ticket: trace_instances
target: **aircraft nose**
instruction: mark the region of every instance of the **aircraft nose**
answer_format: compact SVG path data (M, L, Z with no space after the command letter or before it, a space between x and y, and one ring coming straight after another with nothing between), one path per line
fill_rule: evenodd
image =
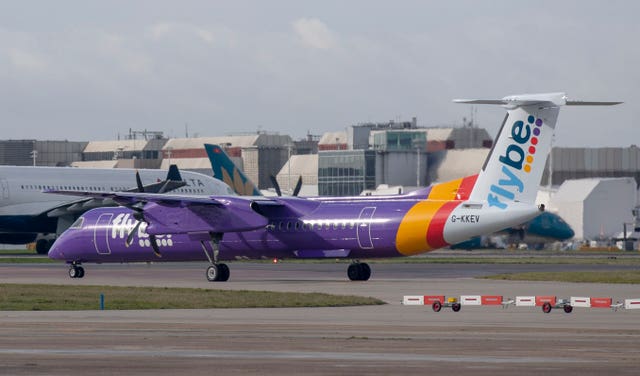
M64 260L64 254L61 249L59 239L57 239L54 243L50 249L48 253L48 257L51 259L60 260Z
M573 229L568 225L567 225L565 229L565 234L567 239L570 239L574 237L575 235L575 233Z

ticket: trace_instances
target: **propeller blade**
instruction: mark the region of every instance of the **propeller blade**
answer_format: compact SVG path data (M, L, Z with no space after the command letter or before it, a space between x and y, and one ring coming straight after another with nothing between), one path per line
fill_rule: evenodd
M269 177L276 191L277 195L278 196L282 196L282 193L278 183L276 177L272 175L269 176Z
M168 186L169 188L170 180L166 180L162 186L159 190L158 193L166 193Z
M302 176L299 176L299 178L292 193L292 197L293 196L297 197L302 187Z
M149 235L149 239L151 244L151 246L154 252L157 257L162 257L158 246L157 243L155 235Z
M140 176L139 171L136 170L136 182L138 190L138 192L143 193L145 192L144 187L142 183L141 177Z
M137 232L142 222L143 221L138 220L138 221L134 227L129 233L127 237L125 242L125 246L128 247L132 244L133 238Z

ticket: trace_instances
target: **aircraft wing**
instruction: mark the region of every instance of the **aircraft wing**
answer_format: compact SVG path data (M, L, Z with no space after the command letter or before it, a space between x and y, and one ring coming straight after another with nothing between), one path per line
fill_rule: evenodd
M61 217L69 215L77 215L93 208L111 206L115 206L119 205L110 199L81 198L76 200L68 201L48 209L40 214L45 214L49 217Z
M49 217L61 217L69 215L77 215L94 208L119 205L110 198L93 197L82 198L75 200L68 201L52 207L40 214L45 214ZM143 185L141 181L138 182L139 186L126 190L126 192L139 192L142 188L142 192L157 193L169 192L187 185L182 179L180 172L176 165L170 165L167 176L165 180ZM139 176L136 172L136 176L139 181ZM77 196L85 196L78 193Z
M148 223L147 232L151 235L174 234L201 234L218 233L248 231L264 227L268 224L268 219L254 210L256 200L247 197L227 196L195 196L164 194L121 192L97 192L59 191L51 190L47 193L89 197L95 199L109 199L140 213L144 222ZM272 200L268 200L260 205L281 205L277 202Z

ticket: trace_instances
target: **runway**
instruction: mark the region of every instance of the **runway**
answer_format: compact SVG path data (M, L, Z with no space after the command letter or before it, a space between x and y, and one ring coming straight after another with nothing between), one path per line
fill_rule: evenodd
M447 310L435 314L429 307L401 305L402 295L439 294L450 296L466 294L587 296L640 297L640 292L635 285L581 284L546 282L509 282L472 279L477 275L526 270L575 270L602 269L614 272L621 267L585 265L528 265L372 264L373 279L364 283L346 281L345 264L231 263L232 277L228 283L207 283L204 278L204 264L182 264L128 265L86 265L87 275L81 280L68 279L64 265L0 265L1 282L73 284L145 285L281 291L312 291L377 297L389 303L385 306L330 308L45 312L0 312L0 375L67 374L71 372L98 374L288 374L323 375L327 374L382 375L405 373L452 372L459 374L535 374L554 372L585 375L638 374L640 343L640 311L618 311L575 308L571 315L556 309L546 316L537 308L514 308L464 307L458 314Z

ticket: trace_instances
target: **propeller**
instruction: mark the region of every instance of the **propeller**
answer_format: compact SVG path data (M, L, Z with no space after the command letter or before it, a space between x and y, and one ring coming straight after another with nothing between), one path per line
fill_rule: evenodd
M128 247L132 244L134 236L138 231L140 226L144 221L148 226L148 222L145 220L143 208L146 203L137 203L128 207L134 212L133 217L138 221L134 227L129 233L125 241L125 245ZM157 257L162 257L156 239L155 235L149 233L149 239L152 248ZM142 193L146 192L145 191L140 175L138 171L136 171L136 183L138 192ZM163 193L166 191L168 184L168 179L167 182L160 188L159 193Z
M270 175L269 177L276 191L277 195L278 196L282 196L282 193L279 185L275 176L274 175Z
M148 222L145 220L142 207L138 206L133 206L128 207L134 211L133 216L137 221L137 222L133 229L129 233L124 244L128 247L132 244L133 238L138 231L140 226L144 221L148 226ZM157 257L162 257L156 240L156 236L152 234L148 234L152 249Z
M138 191L138 192L143 193L145 192L144 186L143 186L141 178L138 170L136 170L136 174L135 175L136 179L136 183Z
M282 193L278 182L277 181L276 177L272 175L269 176L269 177L276 192L278 197L282 196ZM298 180L292 192L291 196L297 197L301 189L302 185L302 176L299 176Z
M302 187L302 176L299 176L298 180L296 184L292 193L292 197L293 196L297 197Z

